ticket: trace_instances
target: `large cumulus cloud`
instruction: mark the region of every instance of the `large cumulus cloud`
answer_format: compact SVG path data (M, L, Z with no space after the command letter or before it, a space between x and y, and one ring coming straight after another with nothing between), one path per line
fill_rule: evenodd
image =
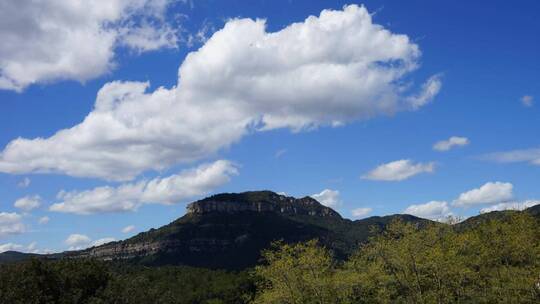
M299 131L324 126L336 126L381 115L390 115L399 111L414 110L428 103L437 93L441 85L437 75L431 78L416 92L406 92L410 84L403 79L418 67L420 49L405 35L395 34L374 23L371 16L364 7L352 5L340 10L323 10L319 17L311 16L303 22L292 24L277 32L267 32L265 20L235 19L228 21L222 29L213 34L200 49L189 54L180 66L177 86L149 91L149 83L122 81L109 82L98 92L94 109L80 124L68 129L61 130L49 138L17 139L10 142L0 155L0 171L10 173L53 172L83 177L95 177L111 180L128 180L149 169L160 170L177 163L191 161L209 156L239 140L248 133L283 128Z
M173 0L114 0L98 1L76 0L7 0L0 3L0 89L6 89L20 91L29 85L64 79L83 81L94 78L108 72L114 65L115 49L121 45L139 52L149 51L165 47L175 47L178 40L177 32L166 20L166 9Z

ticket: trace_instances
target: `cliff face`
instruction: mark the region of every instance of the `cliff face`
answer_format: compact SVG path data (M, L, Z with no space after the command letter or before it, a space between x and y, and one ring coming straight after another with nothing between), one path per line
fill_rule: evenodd
M163 227L145 232L124 241L114 242L80 251L65 253L66 258L77 258L90 257L105 260L129 260L152 264L184 264L196 266L219 268L240 268L255 264L259 257L260 251L276 240L283 240L289 242L296 242L316 238L323 241L333 239L328 230L305 222L306 218L318 223L323 219L344 221L338 213L309 197L297 199L267 191L258 191L254 192L219 194L188 204L186 215Z
M383 227L392 220L393 216L355 221L344 219L335 211L322 205L311 197L297 198L282 195L267 191L252 192L219 194L188 204L186 215L165 226L144 232L124 241L113 242L84 250L64 253L64 257L71 258L91 257L106 260L118 260L147 265L181 264L199 267L230 269L241 269L255 265L259 261L261 250L268 248L273 241L280 240L287 243L293 243L315 239L328 248L332 249L338 258L345 257L370 236L372 226ZM420 219L412 217L405 221L415 221Z
M230 214L242 212L256 212L260 213L271 212L289 216L302 215L325 217L331 217L342 218L339 214L330 208L324 206L314 199L310 197L306 197L298 199L278 194L268 191L262 191L258 192L248 192L237 194L220 194L192 203L187 206L187 213L201 215L212 213L226 213Z
M119 242L114 242L91 248L81 251L69 256L77 258L85 258L83 257L97 258L103 260L119 260L142 259L146 257L150 257L156 255L163 255L180 253L185 251L195 253L203 251L218 251L231 245L231 241L225 240L208 238L204 239L181 240L162 240L150 242L139 242L135 243ZM183 252L184 257L187 256Z

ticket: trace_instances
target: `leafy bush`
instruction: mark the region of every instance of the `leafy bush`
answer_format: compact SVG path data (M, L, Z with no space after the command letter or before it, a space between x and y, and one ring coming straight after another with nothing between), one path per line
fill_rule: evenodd
M458 232L452 225L434 224L420 228L416 225L404 223L400 221L393 222L384 232L374 237L342 265L329 259L330 253L315 242L311 242L294 245L283 245L264 253L266 263L256 268L255 273L259 279L256 303L540 303L540 230L537 220L525 213L515 213L510 218L485 221L474 228Z

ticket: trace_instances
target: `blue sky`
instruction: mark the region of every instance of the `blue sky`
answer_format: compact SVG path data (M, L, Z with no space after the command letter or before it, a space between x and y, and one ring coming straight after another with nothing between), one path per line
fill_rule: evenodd
M268 189L294 196L313 195L349 219L406 212L437 220L450 214L466 218L485 209L521 208L540 202L539 84L540 76L540 22L535 14L540 8L537 1L479 1L475 2L391 1L147 1L118 1L118 8L63 7L59 1L43 1L40 18L33 24L24 21L36 12L23 1L8 5L1 12L0 37L7 42L0 51L0 248L27 251L63 250L88 246L101 239L122 239L153 227L158 227L184 214L186 203L213 193ZM325 20L342 24L323 32L321 10L335 11ZM436 150L434 144L452 139L455 144ZM78 18L58 18L51 13L60 11ZM58 27L45 28L39 25L52 19ZM258 23L244 19L266 19L266 29ZM80 125L63 137L54 134ZM94 121L80 124L92 112ZM96 105L98 91L103 101ZM49 222L38 223L45 216Z

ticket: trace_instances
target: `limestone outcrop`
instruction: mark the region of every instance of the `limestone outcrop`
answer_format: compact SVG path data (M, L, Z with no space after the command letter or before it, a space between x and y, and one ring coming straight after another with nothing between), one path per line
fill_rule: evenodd
M339 214L330 208L324 206L314 199L310 197L306 197L298 199L293 197L278 194L268 191L261 191L257 192L248 192L237 194L220 194L191 203L187 207L188 214L204 215L210 213L228 213L230 214L242 212L270 212L279 213L285 215L303 215L327 217L341 217Z

